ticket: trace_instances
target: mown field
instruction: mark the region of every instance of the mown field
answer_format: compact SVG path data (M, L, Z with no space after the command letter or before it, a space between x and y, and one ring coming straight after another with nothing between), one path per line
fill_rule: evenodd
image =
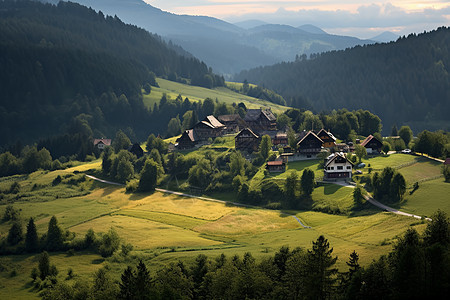
M288 107L283 106L237 93L225 87L221 87L210 89L194 86L179 83L159 78L157 78L159 88L153 86L150 95L144 95L144 104L148 107L153 107L154 103L159 103L160 100L164 93L172 99L175 99L180 93L183 99L187 97L192 101L202 101L207 98L210 98L214 100L218 99L221 102L228 104L238 103L243 102L247 108L251 108L270 107L274 113L280 113L285 111Z
M91 228L96 232L105 232L113 226L121 237L123 243L130 243L135 247L127 259L117 254L105 260L97 254L83 252L50 254L52 262L58 266L60 279L64 280L70 267L76 275L90 280L92 272L107 264L118 278L124 268L141 257L152 270L171 262L181 260L192 261L200 252L213 258L223 253L229 256L251 252L257 259L272 255L282 246L310 248L314 239L323 234L330 242L338 259L338 268L344 268L349 254L355 249L359 254L361 263L365 265L391 249L393 242L408 228L413 227L422 232L427 224L419 220L400 216L367 207L363 210L353 210L352 189L331 184L317 187L313 194L313 208L336 207L342 214L336 215L313 211L283 211L238 207L230 204L177 196L156 192L152 194L128 194L123 187L111 186L89 180L79 180L75 183L69 181L84 175L77 173L101 167L99 160L68 169L51 172L38 171L28 176L18 176L0 179L0 189L4 190L14 181L20 181L21 187L20 198L12 204L20 210L23 220L34 216L40 236L46 232L49 219L52 215L56 216L61 226L81 237ZM0 256L0 299L37 299L37 294L31 284L30 272L37 264L37 255ZM407 198L400 208L419 214L431 215L438 207L450 214L448 202L450 184L443 183L443 178L420 182L420 188ZM405 166L398 169L411 183L425 167L427 176L434 176L440 166L428 161L405 155L392 155L386 158L382 157L368 159L364 162L381 168L386 165ZM311 161L306 163L294 163L288 168L301 172L304 167L314 168L316 162ZM5 236L11 224L3 222L0 226L0 236ZM53 188L52 181L58 174L67 180ZM291 215L295 215L310 228L303 228ZM231 201L235 200L233 193L227 193L223 198ZM52 197L42 191L48 188L52 193ZM2 215L6 205L0 205L0 215Z

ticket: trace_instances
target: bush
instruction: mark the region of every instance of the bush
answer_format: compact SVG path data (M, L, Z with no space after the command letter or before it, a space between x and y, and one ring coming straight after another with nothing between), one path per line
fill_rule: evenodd
M5 210L3 218L3 221L18 221L20 218L20 211L16 209L11 205L8 205Z
M13 182L11 186L10 185L9 193L12 194L18 194L20 191L21 186L20 185L18 182Z
M138 180L131 180L127 182L126 187L126 192L129 193L133 193L137 191L138 190L139 182Z
M112 255L115 251L119 249L120 243L120 238L116 231L111 227L109 231L102 236L101 244L100 245L98 249L101 256L104 257L108 257Z
M52 181L52 185L55 186L61 183L62 181L62 179L60 175L59 175Z

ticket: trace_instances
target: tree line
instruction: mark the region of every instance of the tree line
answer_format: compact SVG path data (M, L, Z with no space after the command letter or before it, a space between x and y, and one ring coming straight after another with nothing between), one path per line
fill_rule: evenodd
M381 117L386 125L385 130L396 124L408 124L416 131L427 129L448 129L448 118L450 82L447 67L450 62L450 28L442 27L432 31L409 35L391 43L359 46L341 51L333 51L316 55L310 59L293 62L286 62L241 72L234 79L241 82L248 81L271 89L283 96L289 106L311 109L315 111L330 111L334 109L347 108L367 109Z
M353 250L346 260L346 267L339 271L336 266L337 259L329 242L323 235L317 238L309 249L281 247L275 254L257 261L249 251L241 257L236 255L230 257L222 254L212 259L200 253L191 263L181 261L170 263L151 272L141 259L134 268L131 264L123 271L119 280L113 279L112 272L105 268L98 270L91 282L76 280L74 285L67 281L57 281L48 286L42 293L43 299L217 299L400 299L445 298L450 289L449 280L450 273L449 252L450 239L449 220L445 213L438 211L421 235L414 228L408 229L394 244L392 250L364 267L359 264L360 255Z

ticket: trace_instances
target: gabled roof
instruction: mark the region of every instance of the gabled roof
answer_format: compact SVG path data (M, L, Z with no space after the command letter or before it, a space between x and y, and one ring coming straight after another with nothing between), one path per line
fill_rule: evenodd
M276 121L276 118L270 109L263 109L259 108L261 109L248 109L246 115L244 119L246 121L257 121L261 114L270 121Z
M298 143L297 141L297 145L299 145L310 135L317 139L318 140L323 143L323 142L314 132L310 131L308 131L299 141Z
M246 132L252 136L257 139L260 137L254 133L250 128L246 128L242 130L236 135L236 139L237 138L241 135Z
M371 135L369 135L361 144L361 146L365 147L367 144L373 140L377 141L380 144L382 144L377 138Z
M349 160L347 158L344 153L338 152L336 152L327 157L327 161L325 165L325 168L331 164L337 157L340 157L344 159L353 166L355 165Z
M218 120L221 122L229 122L238 121L239 119L243 119L237 114L231 114L227 115L224 115L218 116Z
M334 141L336 141L336 139L332 133L327 131L322 128L322 129L318 131L317 136L321 136L319 135L325 134Z
M210 115L208 116L203 120L210 123L213 127L213 128L217 128L224 127L225 125L218 121L213 115Z
M195 142L196 140L194 132L194 130L192 129L188 130L185 130L181 136L182 137L180 137L176 140L177 144L183 137L187 137L191 142Z
M94 146L100 143L102 143L107 146L110 146L111 144L111 139L94 139Z

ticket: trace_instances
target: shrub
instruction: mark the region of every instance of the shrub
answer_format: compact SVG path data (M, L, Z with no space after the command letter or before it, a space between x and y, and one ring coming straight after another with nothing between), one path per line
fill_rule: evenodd
M59 175L52 181L52 185L55 186L61 183L62 181L62 177Z
M18 221L20 217L20 211L14 208L12 205L8 205L5 210L3 218L3 221Z
M120 238L116 231L111 227L109 231L102 236L101 244L100 244L99 248L99 252L102 257L108 257L112 255L119 248L120 244Z

